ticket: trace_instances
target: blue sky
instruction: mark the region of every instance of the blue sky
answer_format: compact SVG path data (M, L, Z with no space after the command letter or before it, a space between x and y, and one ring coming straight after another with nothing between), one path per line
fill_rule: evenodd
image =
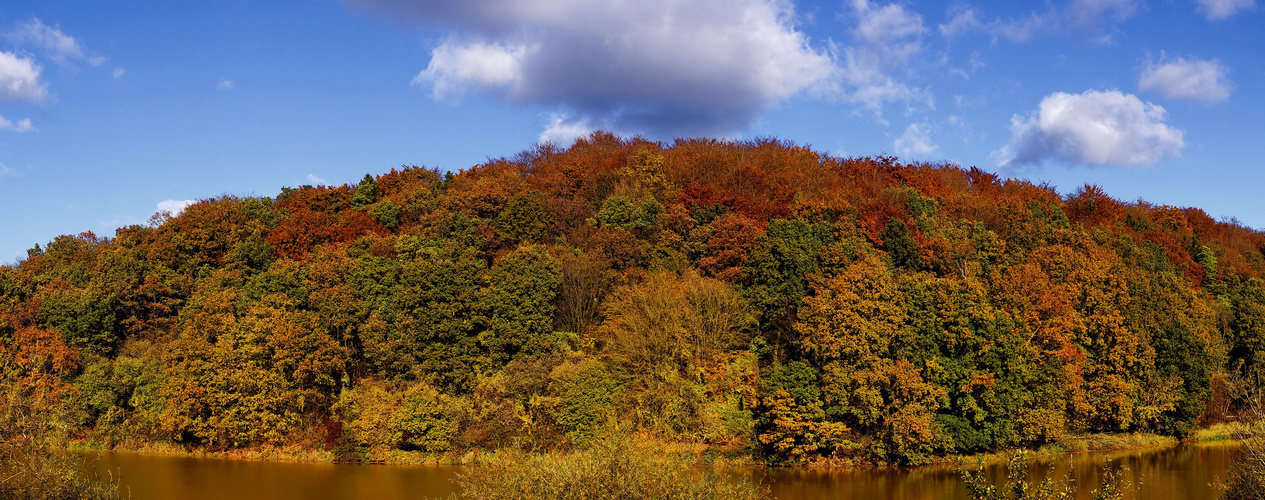
M1215 218L1234 217L1250 227L1265 228L1265 205L1258 196L1265 181L1265 8L1251 0L1086 0L1035 2L931 2L728 0L657 0L598 2L575 0L359 0L150 2L18 2L0 2L0 262L14 262L35 244L88 230L109 237L117 227L146 222L155 211L222 194L273 196L284 186L346 183L405 164L458 170L550 140L564 144L594 128L664 140L689 134L742 139L773 135L844 157L893 153L906 161L945 161L1054 185L1065 194L1086 183L1101 185L1118 199L1203 208Z

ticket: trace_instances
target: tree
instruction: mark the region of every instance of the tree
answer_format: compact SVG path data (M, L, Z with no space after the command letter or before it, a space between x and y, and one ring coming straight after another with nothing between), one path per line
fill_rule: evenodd
M833 276L816 280L813 285L815 293L807 298L796 327L803 351L814 364L822 367L822 390L827 413L855 431L875 438L867 451L877 459L919 464L929 459L931 454L946 447L948 440L934 420L936 411L946 402L946 390L924 380L916 366L898 354L908 342L905 326L908 320L905 301L886 265L878 259L869 255Z
M533 245L520 247L501 259L491 270L491 285L484 303L488 310L488 328L479 334L480 343L485 350L493 366L499 367L520 356L548 353L558 347L557 337L553 334L554 304L561 278L561 270L557 261L542 246Z
M621 287L613 291L607 305L606 320L596 333L604 353L625 381L627 394L638 423L668 435L694 431L700 425L699 408L701 400L696 371L701 362L719 353L746 344L753 319L743 298L723 282L688 272L679 276L664 270L650 274L644 283Z

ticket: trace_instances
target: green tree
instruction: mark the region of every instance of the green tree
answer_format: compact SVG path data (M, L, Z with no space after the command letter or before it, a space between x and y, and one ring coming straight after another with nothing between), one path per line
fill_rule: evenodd
M543 354L558 348L557 337L553 334L554 312L554 300L557 295L561 277L560 266L544 247L532 245L521 247L503 257L491 270L491 284L484 303L488 310L488 328L478 334L480 342L494 366L499 367L520 356Z

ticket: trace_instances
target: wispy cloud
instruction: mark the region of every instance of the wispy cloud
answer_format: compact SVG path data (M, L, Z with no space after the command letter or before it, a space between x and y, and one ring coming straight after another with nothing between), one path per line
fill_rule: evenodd
M1084 37L1097 42L1108 43L1112 41L1111 32L1116 25L1136 16L1144 8L1138 0L1074 0L1065 6L1047 4L1046 10L1034 11L1023 17L1006 19L998 18L988 20L975 8L968 5L955 6L950 11L950 21L937 27L943 36L952 37L974 33L983 33L995 39L1006 39L1017 42L1024 42L1039 37L1054 34L1066 34Z
M123 78L126 74L126 70L123 68L115 68L112 72L112 77L115 79L119 79Z
M843 48L842 80L844 85L840 92L844 99L872 110L879 121L883 121L882 111L887 104L896 102L919 103L926 107L934 107L929 92L908 85L899 78L899 73L923 50L922 39L927 30L920 16L899 4L874 5L865 0L852 0L850 14L855 20L855 26L852 30L852 44Z
M1242 11L1250 10L1255 7L1255 0L1196 0L1199 5L1199 8L1209 20L1222 20L1230 18Z
M20 172L9 167L5 163L0 163L0 179L12 177L14 178L22 176Z
M328 185L329 183L324 179L319 177L312 174L307 174L307 181L313 185Z
M929 127L927 123L915 123L909 125L902 136L896 139L893 144L897 153L903 156L921 156L923 157L931 155L938 151L938 146L931 139L928 131Z
M63 33L60 29L46 25L36 17L19 24L16 29L5 34L13 43L20 45L31 45L46 53L50 59L60 64L64 64L74 61L82 61L94 66L99 66L106 61L106 57L88 55L80 44L75 38Z
M219 82L216 87L219 90L231 90L235 88L235 83L231 80L221 78Z
M1181 57L1168 61L1162 53L1159 63L1150 60L1140 76L1138 86L1141 91L1154 92L1171 99L1183 99L1201 101L1210 103L1221 102L1229 99L1234 87L1228 76L1229 70L1217 60L1186 59Z
M1038 110L1025 117L1013 116L1011 126L1013 136L1010 143L990 156L999 166L1010 167L1041 164L1047 160L1085 166L1146 166L1177 155L1184 146L1183 132L1164 123L1168 114L1161 106L1141 101L1138 97L1115 90L1103 91L1089 90L1080 94L1054 93L1042 98Z

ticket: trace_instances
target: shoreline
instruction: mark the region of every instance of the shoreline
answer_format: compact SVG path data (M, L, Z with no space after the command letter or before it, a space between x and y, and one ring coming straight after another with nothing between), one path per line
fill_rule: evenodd
M1109 434L1090 434L1067 437L1034 450L1023 449L994 451L967 455L946 455L918 465L872 464L856 463L852 459L824 458L801 464L771 465L758 459L751 452L721 449L694 444L642 441L661 452L695 457L701 465L725 468L738 467L814 470L849 470L934 467L958 464L959 459L965 465L1004 462L1009 454L1018 451L1034 458L1049 458L1095 452L1159 449L1183 445L1215 446L1238 444L1233 433L1242 426L1218 424L1195 432L1185 440L1145 433ZM218 451L191 449L169 443L144 442L140 443L119 443L110 449L95 442L73 441L67 449L72 452L125 453L142 455L260 462L410 466L469 466L498 461L502 451L474 449L459 453L431 454L398 450L375 454L365 461L336 461L334 451L300 446L263 446L255 448Z

